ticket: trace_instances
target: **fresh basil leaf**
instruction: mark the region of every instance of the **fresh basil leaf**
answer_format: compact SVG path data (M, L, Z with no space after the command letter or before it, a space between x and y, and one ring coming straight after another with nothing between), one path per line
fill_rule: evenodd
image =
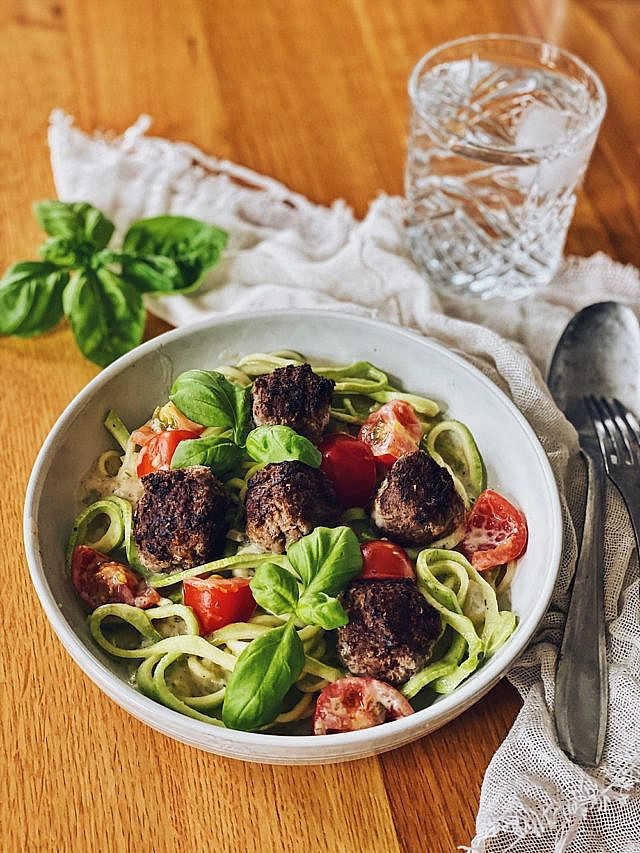
M250 432L246 440L246 448L249 455L255 461L262 464L277 463L292 460L298 460L313 468L320 467L322 456L319 450L306 438L295 432L292 428L282 425L264 425L258 427Z
M171 258L158 255L138 256L120 252L117 257L121 265L122 275L142 293L152 292L157 293L173 293L185 291L182 273L175 261Z
M291 619L287 624L271 630L251 642L239 657L226 689L221 718L227 727L244 731L253 731L273 721L280 711L285 695L301 674L305 658L303 645L295 629L294 623Z
M8 269L0 281L0 334L26 336L33 335L51 329L62 317L62 292L69 279L68 273L50 263L34 261L26 261L15 264Z
M340 602L334 597L330 596L323 592L305 593L300 600L296 609L296 616L307 625L317 625L326 630L332 630L348 624L348 617Z
M295 612L298 599L298 585L292 574L282 567L271 563L263 563L258 566L253 577L250 582L250 588L258 605L268 611L276 615L291 614Z
M74 272L63 294L63 305L79 348L88 359L103 367L107 365L140 343L143 335L145 314L141 296L135 288L106 268L96 270L80 269Z
M86 260L86 256L78 257L83 253L79 249L80 244L76 241L60 237L50 237L39 247L38 252L43 259L59 266L68 267L75 267L79 265L83 265L82 261ZM82 243L83 248L87 245Z
M166 290L185 292L195 289L208 269L217 262L227 242L228 233L214 226L191 218L179 216L161 216L135 222L125 236L123 243L123 252L129 255L146 256L163 256L174 261L180 273L181 280L178 284L175 278L168 277ZM123 273L128 276L133 274L139 279L138 284L151 279L151 273L144 271L140 263L133 272L130 261L125 261L123 265ZM157 286L158 278L154 275L153 280Z
M305 588L305 595L323 592L330 596L334 596L344 589L350 580L359 575L362 569L362 558L358 540L354 532L349 527L344 526L335 528L317 527L310 533L288 547L287 556L293 568L301 579Z
M34 211L37 221L46 232L53 237L62 238L80 243L87 242L97 249L102 249L107 245L115 229L114 224L109 220L96 208L86 202L64 202L56 200L48 200L34 204Z
M169 395L171 401L190 419L199 424L233 430L234 441L238 444L243 444L250 422L250 391L232 383L221 374L216 372L194 369L180 374L174 382Z
M203 437L203 438L183 440L177 446L171 461L172 469L201 465L209 467L217 477L224 478L236 469L242 457L242 449L229 438L218 436Z

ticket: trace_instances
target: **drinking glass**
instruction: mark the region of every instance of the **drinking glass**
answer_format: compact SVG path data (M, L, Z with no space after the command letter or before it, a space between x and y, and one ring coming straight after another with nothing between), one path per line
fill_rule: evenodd
M548 284L559 266L576 199L575 194L586 169L606 107L606 95L599 77L576 56L536 39L502 35L465 37L433 49L419 61L410 77L411 121L405 177L407 205L407 240L411 254L429 281L440 291L516 299Z

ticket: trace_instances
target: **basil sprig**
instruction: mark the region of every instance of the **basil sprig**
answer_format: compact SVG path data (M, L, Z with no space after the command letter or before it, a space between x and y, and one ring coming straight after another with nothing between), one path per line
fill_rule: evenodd
M251 590L257 603L267 611L279 616L292 614L307 625L317 625L328 631L347 624L347 615L335 596L362 570L362 556L357 538L351 529L345 526L336 528L319 527L290 546L287 552L287 558L292 570L270 563L259 565L250 583Z
M201 465L209 467L217 478L223 479L231 473L235 472L243 456L242 449L228 437L222 436L210 436L196 439L184 440L178 444L171 460L172 469Z
M290 545L287 551L287 558L296 573L300 578L307 595L323 592L331 596L337 595L362 570L362 559L360 547L357 537L350 527L343 526L335 528L317 527L309 534Z
M55 326L64 314L68 317L77 344L86 357L100 366L105 366L140 343L143 337L145 313L142 298L143 293L185 293L197 288L204 275L219 259L227 240L227 233L216 227L187 217L163 216L135 222L124 237L122 252L107 248L116 226L97 209L88 203L50 200L34 205L36 219L49 236L39 250L43 261L26 261L12 265L0 280L0 334L22 336L37 335Z
M295 432L292 428L282 425L264 425L258 427L250 432L246 440L246 447L248 455L256 462L262 464L279 463L287 461L298 460L311 467L318 468L323 460L320 451L305 437Z
M226 243L226 233L211 225L185 217L171 216L161 216L134 223L125 236L123 243L123 270L130 273L133 281L139 281L141 287L148 289L147 284L153 280L155 290L185 293L197 288L205 272L218 261L220 254ZM158 277L156 265L167 259L173 260L176 271L165 269L162 276Z
M291 572L281 566L266 562L257 567L254 576L250 582L251 591L257 603L267 611L275 615L294 614L298 605L299 597L298 582Z
M231 430L234 442L239 446L244 443L250 424L250 391L227 380L223 374L213 371L194 369L180 374L174 382L169 395L170 399L181 412L194 422L207 426Z
M253 731L273 721L279 712L287 692L298 679L304 668L304 649L295 628L296 624L317 625L329 630L345 625L349 619L336 596L362 569L362 558L357 537L349 527L327 528L320 527L288 547L287 556L291 569L268 562L258 566L250 584L255 601L266 610L276 615L289 617L285 625L273 629L251 643L241 654L226 689L222 715L223 722L231 728Z
M245 731L252 731L274 720L279 712L286 694L302 673L305 658L303 645L295 629L294 621L290 619L285 625L273 629L251 642L239 657L225 692L222 714L222 720L227 727Z
M69 280L69 273L48 262L26 261L15 264L9 268L0 282L0 334L26 337L52 328L60 319L63 313L62 302L62 293Z
M70 280L63 293L63 307L78 345L85 357L104 367L141 342L144 329L145 313L141 295L134 287L107 268L90 269L80 268L72 273Z

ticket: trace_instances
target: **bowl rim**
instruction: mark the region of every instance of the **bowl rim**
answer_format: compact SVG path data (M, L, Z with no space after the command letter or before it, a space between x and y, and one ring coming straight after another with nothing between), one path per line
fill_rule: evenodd
M554 525L550 539L550 569L535 604L525 617L530 630L517 633L470 678L436 703L412 715L371 728L358 731L333 734L330 739L332 753L351 747L373 746L375 741L385 742L392 738L402 745L428 723L452 719L451 712L460 713L480 699L506 672L528 645L547 609L559 571L563 533L561 507L555 478L546 455L530 424L506 394L477 368L442 344L411 330L372 318L320 309L276 309L265 311L248 311L219 316L215 315L161 334L122 356L95 376L67 405L50 430L35 460L26 491L24 510L24 542L31 579L47 618L58 637L75 662L92 681L117 704L146 724L181 741L216 752L215 741L225 741L229 747L279 747L285 760L287 750L321 752L326 741L314 735L287 735L241 731L208 724L181 714L145 696L112 672L84 645L64 616L49 586L40 553L35 520L46 478L53 462L52 450L67 426L83 408L94 392L149 353L162 350L164 345L206 330L229 324L267 318L287 320L304 317L320 321L356 322L374 330L383 330L419 343L427 350L434 350L454 362L483 386L494 399L508 409L519 424L532 449L542 471Z

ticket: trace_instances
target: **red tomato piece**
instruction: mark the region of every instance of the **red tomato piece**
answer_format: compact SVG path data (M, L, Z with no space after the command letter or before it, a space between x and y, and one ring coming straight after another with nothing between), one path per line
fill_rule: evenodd
M184 604L193 608L203 635L207 635L228 624L247 621L252 615L256 606L249 584L250 578L225 578L215 575L205 578L192 578L184 580L183 585Z
M192 421L188 418L171 402L162 407L163 417L163 422L166 418L168 425L167 429L178 430L184 430L196 433L199 437L205 429L205 427ZM132 432L131 437L135 445L142 446L159 433L152 425L153 421L152 419Z
M407 578L415 579L415 572L412 563L405 550L397 544L387 540L374 540L360 545L363 559L363 567L360 577L364 579L384 579Z
M422 427L412 407L404 401L395 400L385 404L369 416L361 428L359 434L359 439L369 445L377 461L386 466L391 466L399 458L416 450L422 435Z
M461 550L478 571L483 571L508 562L520 556L525 551L528 535L527 523L524 515L506 499L495 491L488 489L481 493L467 519L465 535L460 545Z
M354 731L378 725L384 722L413 714L414 710L404 696L392 686L378 680L366 677L347 677L333 682L323 689L317 700L313 721L313 730L315 735Z
M339 433L325 436L318 447L322 455L321 470L333 485L343 508L367 506L371 498L376 484L376 462L370 447L362 441L348 434Z
M85 545L78 545L74 550L72 557L72 581L81 599L93 610L105 603L122 603L145 609L160 603L160 596L156 590L149 586L143 578L127 566L112 560L107 556Z
M142 446L148 442L153 437L158 434L149 424L145 424L131 432L131 438L136 445Z
M206 427L191 420L178 409L173 402L169 402L162 408L163 418L167 418L169 426L173 429L188 430L201 434Z
M139 478L156 471L170 469L171 460L177 446L181 441L199 438L199 433L186 430L169 430L154 434L142 447L138 455L137 472Z

